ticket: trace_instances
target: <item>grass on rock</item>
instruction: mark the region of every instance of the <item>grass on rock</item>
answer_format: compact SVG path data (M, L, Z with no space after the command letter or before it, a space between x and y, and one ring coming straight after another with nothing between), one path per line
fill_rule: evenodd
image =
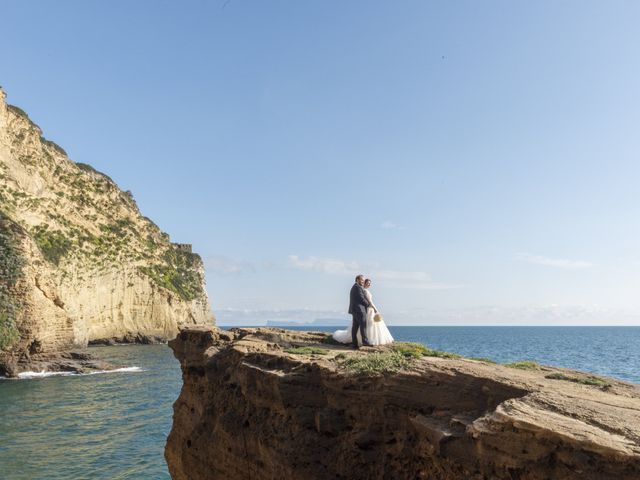
M568 381L581 384L602 387L609 387L612 385L605 380L598 377L593 376L589 376L585 378L576 377L570 376L560 372L555 372L544 376L548 379L561 380Z
M391 347L391 351L367 353L363 355L348 355L344 353L339 353L334 357L344 369L353 374L369 376L396 372L409 368L413 360L425 357L434 357L452 359L466 358L458 354L433 349L416 342L396 342ZM596 376L580 377L571 376L558 372L553 372L544 377L548 379L561 380L587 385L602 387L610 387L610 383ZM324 348L305 346L285 349L286 353L305 355L326 355L327 351ZM534 361L524 360L505 364L506 367L524 370L537 371L544 369L542 365ZM486 363L497 364L497 362L489 358L481 357L470 357L469 359ZM328 335L320 341L325 344L340 344Z
M364 355L356 355L347 357L341 364L348 372L358 375L370 376L374 375L397 372L408 367L410 363L410 359L396 351L389 352L371 353Z
M399 353L408 358L419 358L424 356L431 357L435 357L453 359L463 358L461 355L454 353L432 349L421 344L413 342L396 342L392 347L395 352Z
M470 360L473 360L485 363L496 364L497 364L497 362L489 358L483 357L469 357Z
M326 355L327 351L325 349L317 347L292 347L284 350L287 353L293 354L308 355L316 354L321 355Z
M519 369L524 370L541 370L542 366L538 363L533 361L520 361L516 362L505 364L506 367Z

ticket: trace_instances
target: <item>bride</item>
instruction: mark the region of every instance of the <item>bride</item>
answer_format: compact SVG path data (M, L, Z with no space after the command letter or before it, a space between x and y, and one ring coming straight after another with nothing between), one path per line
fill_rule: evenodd
M366 279L363 286L365 291L365 295L370 304L366 313L366 335L370 345L380 345L392 343L394 340L384 321L372 301L372 295L370 289L372 283L370 279ZM343 330L338 330L333 333L333 338L340 343L350 344L352 342L351 331L351 327ZM359 345L362 345L362 339L359 330L357 336ZM378 317L378 321L376 321L376 314Z

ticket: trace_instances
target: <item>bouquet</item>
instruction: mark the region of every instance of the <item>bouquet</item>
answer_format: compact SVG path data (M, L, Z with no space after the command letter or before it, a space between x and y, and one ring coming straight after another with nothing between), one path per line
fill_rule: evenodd
M373 318L375 322L378 322L383 321L383 317L380 313L376 313Z

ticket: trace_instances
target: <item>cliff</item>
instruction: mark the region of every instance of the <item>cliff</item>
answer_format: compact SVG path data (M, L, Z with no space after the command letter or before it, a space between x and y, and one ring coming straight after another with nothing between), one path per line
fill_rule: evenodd
M28 367L37 355L45 355L94 342L135 341L145 342L166 340L174 337L181 326L214 323L204 285L204 270L200 257L174 244L152 221L141 215L131 193L121 191L111 179L88 165L71 161L61 147L43 137L41 131L22 110L6 103L4 91L0 90L0 372L13 374Z
M189 328L169 343L182 367L184 386L174 406L173 426L164 452L173 479L281 479L518 479L522 480L553 479L640 479L640 386L525 362L508 367L483 360L472 360L410 344L352 350L331 344L326 334L270 329L236 329L227 332L213 328Z

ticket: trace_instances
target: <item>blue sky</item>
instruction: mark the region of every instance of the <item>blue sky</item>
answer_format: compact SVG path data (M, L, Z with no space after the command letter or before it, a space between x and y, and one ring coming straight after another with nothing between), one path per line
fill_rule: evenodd
M343 317L354 273L371 275L375 300L391 324L485 324L640 323L640 202L638 195L640 136L640 5L636 2L314 1L4 1L0 44L0 81L10 102L23 108L74 160L92 164L133 192L141 209L177 241L192 243L205 260L210 297L221 323L254 323L274 318L305 319Z

